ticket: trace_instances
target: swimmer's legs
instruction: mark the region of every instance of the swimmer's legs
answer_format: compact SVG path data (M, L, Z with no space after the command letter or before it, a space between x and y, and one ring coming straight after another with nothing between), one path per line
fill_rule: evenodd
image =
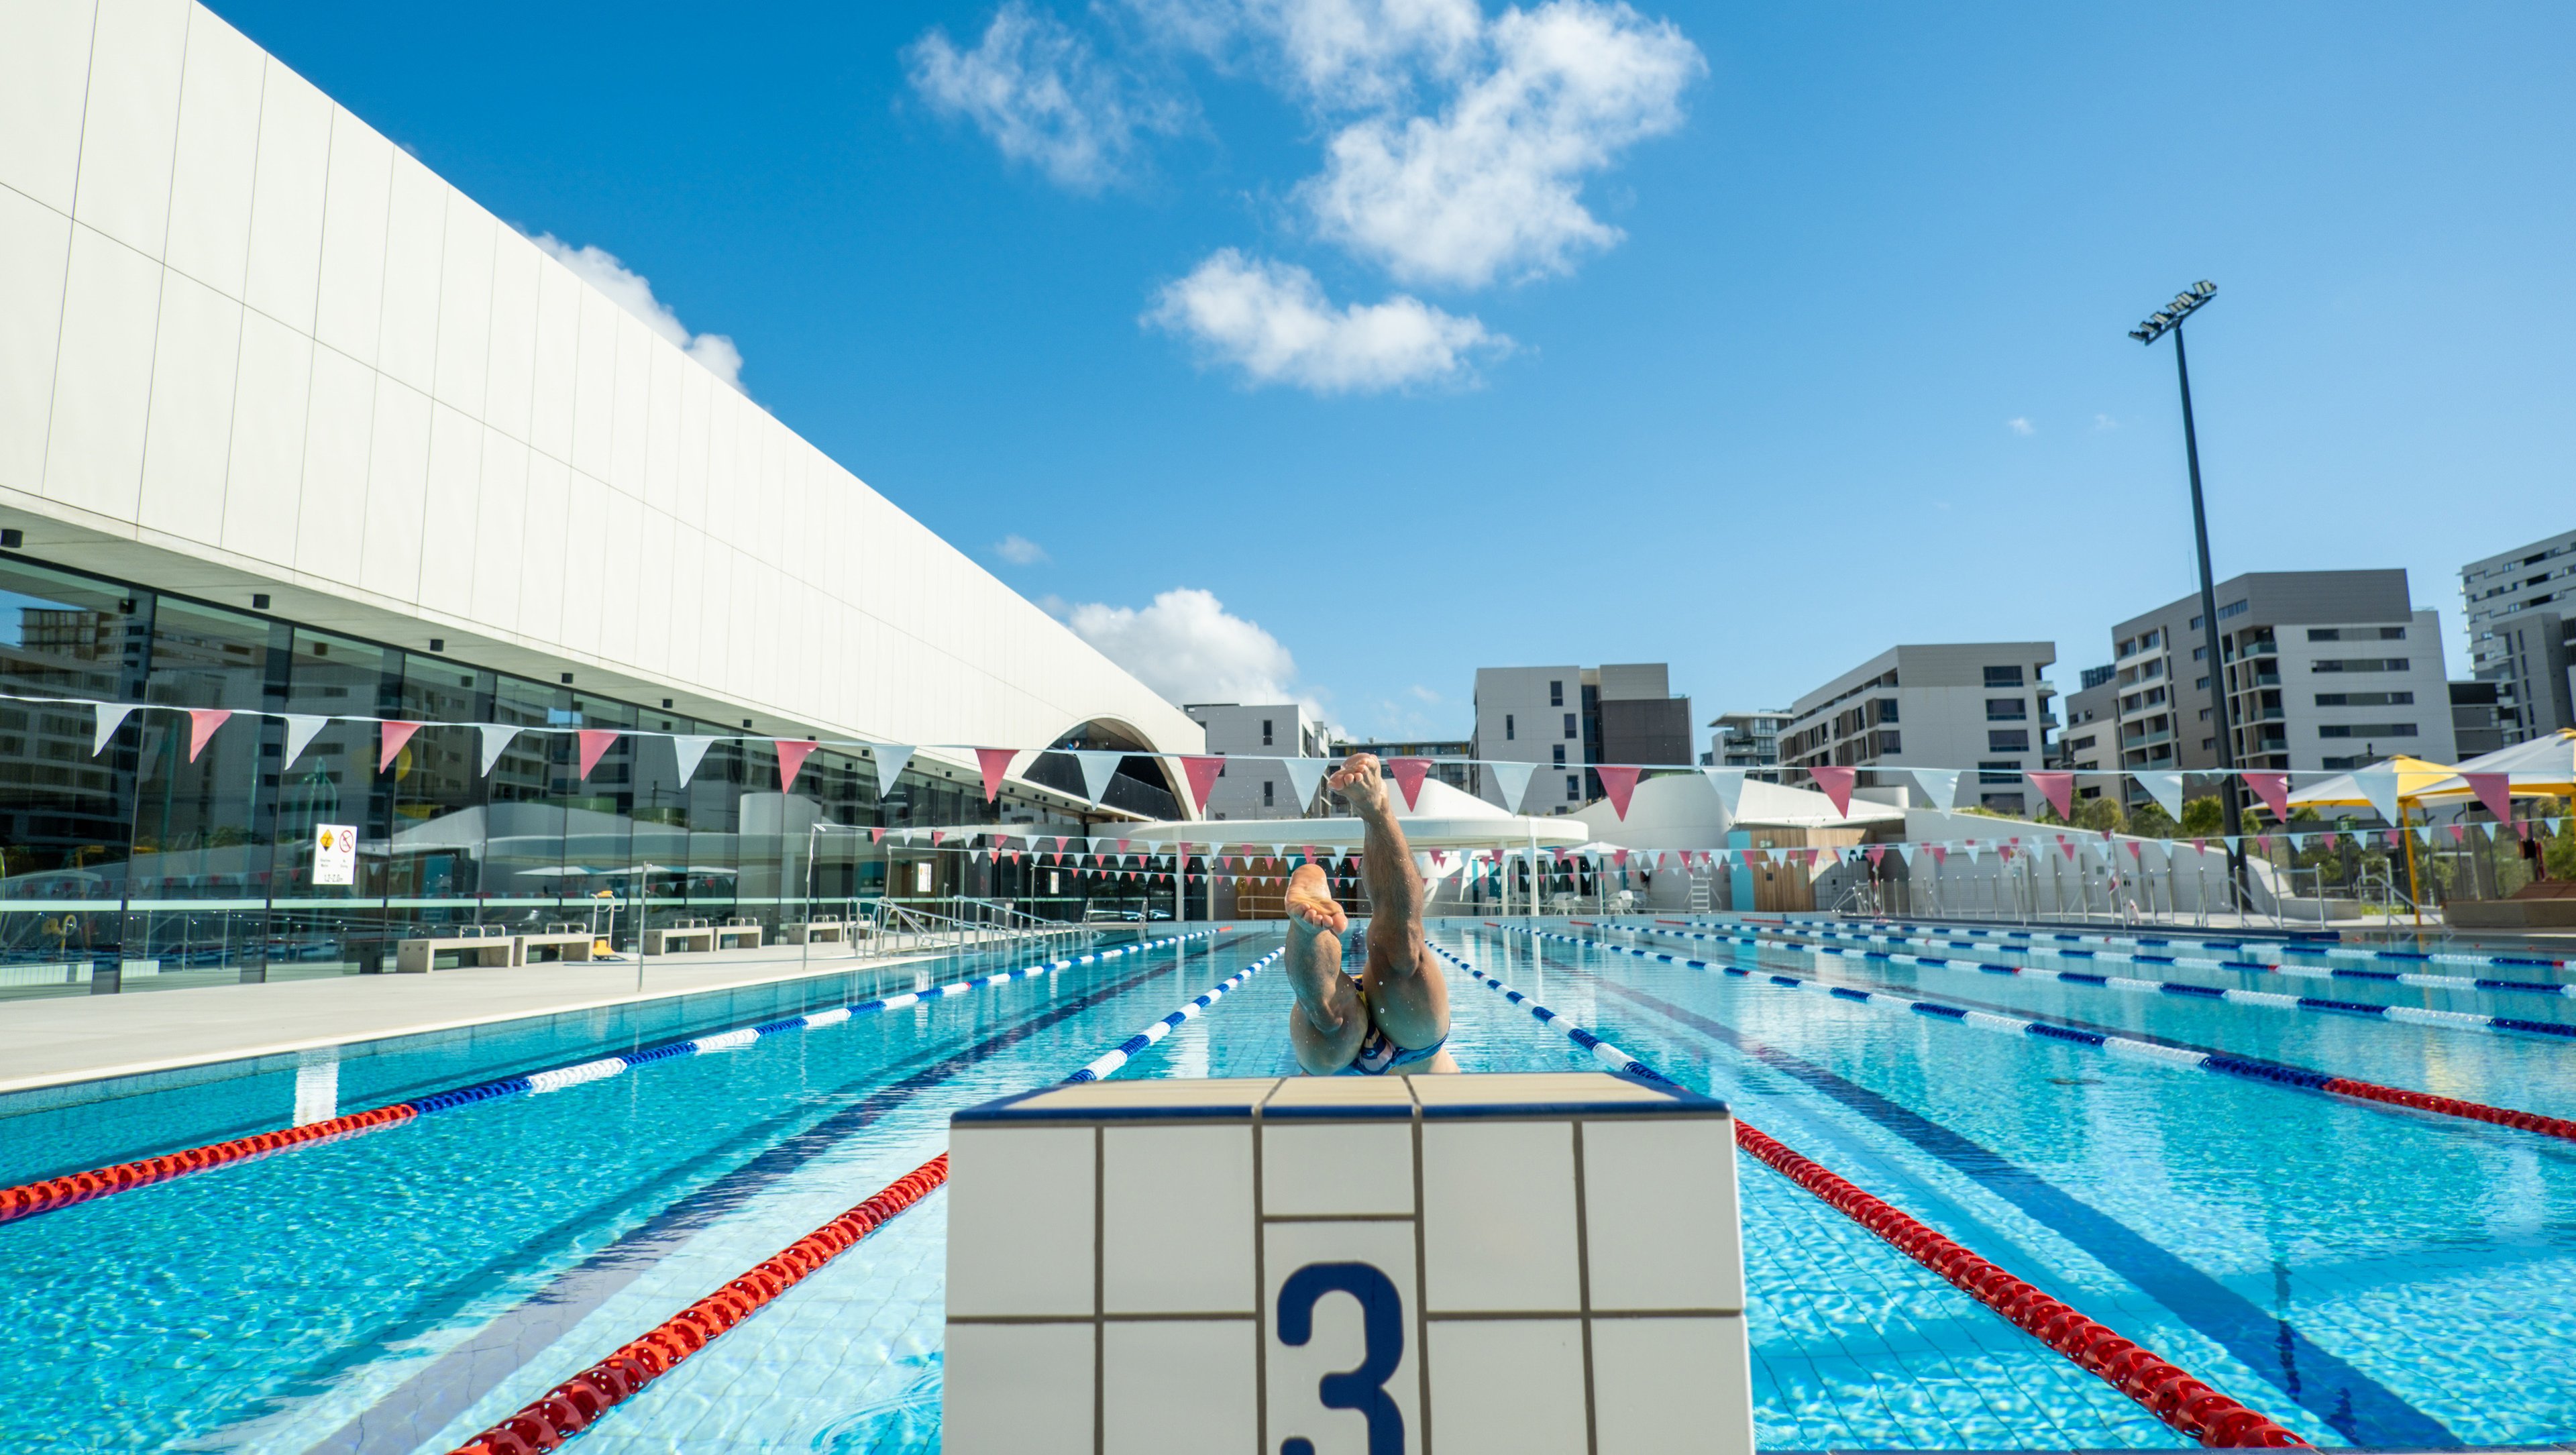
M1301 1068L1311 1075L1330 1075L1351 1064L1369 1028L1357 989L1342 969L1342 936L1348 931L1347 916L1331 896L1328 881L1319 866L1300 865L1291 877L1286 892L1288 934L1283 963L1296 1000L1290 1011L1291 1039Z
M1378 761L1372 754L1354 754L1328 782L1349 801L1365 830L1363 873L1372 902L1363 981L1377 1026L1399 1047L1416 1048L1437 1044L1449 1031L1450 1013L1445 979L1423 935L1424 887L1387 792ZM1445 1052L1424 1069L1455 1071Z

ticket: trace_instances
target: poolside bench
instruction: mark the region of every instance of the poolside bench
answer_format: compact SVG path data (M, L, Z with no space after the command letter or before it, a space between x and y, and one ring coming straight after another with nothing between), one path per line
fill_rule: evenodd
M454 934L402 939L397 944L397 971L401 973L426 973L437 969L436 960L440 954L455 954L461 965L507 966L519 963L516 938L500 927L463 926Z
M844 941L849 925L837 916L804 922L789 923L781 925L780 942L790 944L839 943Z
M763 930L757 922L739 919L724 926L718 927L715 932L715 949L760 948L763 944Z
M642 937L642 951L647 957L687 951L712 952L717 946L717 932L706 919L683 919L670 926L646 930Z
M553 929L543 933L523 934L516 938L519 949L516 964L536 963L533 951L552 948L558 961L585 962L591 960L595 936L588 930Z

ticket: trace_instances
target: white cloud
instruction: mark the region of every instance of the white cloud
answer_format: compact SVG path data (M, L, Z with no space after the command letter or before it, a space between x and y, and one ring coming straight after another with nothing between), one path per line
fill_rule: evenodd
M1014 532L992 545L993 552L1009 563L1023 566L1043 563L1051 559L1046 550L1037 543Z
M1579 196L1586 177L1609 166L1624 148L1682 124L1681 95L1706 69L1699 51L1669 21L1648 21L1624 4L1553 0L1533 11L1511 9L1483 28L1476 62L1460 73L1436 115L1389 109L1359 118L1330 137L1325 170L1297 189L1321 233L1405 280L1470 287L1570 271L1581 256L1613 245L1622 234L1588 211Z
M655 298L648 279L625 266L616 256L592 244L576 248L546 232L533 238L536 245L645 324L658 336L682 349L730 387L742 392L740 375L743 359L730 336L691 333L677 318L671 307Z
M1440 694L1419 683L1410 685L1408 690L1417 699L1428 704L1436 704L1442 701Z
M1312 274L1300 267L1247 257L1232 248L1214 253L1188 276L1166 286L1143 322L1196 340L1210 356L1238 368L1254 384L1284 383L1322 393L1370 392L1418 384L1471 382L1475 358L1508 353L1512 342L1472 317L1454 316L1402 294L1377 304L1334 307Z
M2120 427L2120 421L2113 417L2106 414L2097 413L2094 417L2094 428L2098 431L2105 431L2114 430Z
M1416 89L1415 73L1451 75L1471 56L1486 24L1477 0L1125 0L1125 6L1158 40L1226 64L1248 49L1251 65L1265 73L1276 88L1321 109L1340 111L1399 103Z
M1076 191L1096 192L1122 179L1132 165L1138 133L1174 130L1181 112L1175 104L1152 96L1129 74L1102 61L1089 41L1050 15L1007 0L973 49L961 51L940 28L927 31L906 53L911 84L937 111L969 120L1009 158L1033 164L1055 182Z
M2016 435L2025 437L2036 435L2036 427L2027 417L2015 417L2006 422L2007 428Z
M1254 622L1228 613L1213 592L1183 587L1161 593L1143 609L1089 603L1072 606L1067 619L1073 631L1157 693L1175 704L1203 702L1273 703L1303 700L1292 687L1297 671L1292 655L1278 640Z

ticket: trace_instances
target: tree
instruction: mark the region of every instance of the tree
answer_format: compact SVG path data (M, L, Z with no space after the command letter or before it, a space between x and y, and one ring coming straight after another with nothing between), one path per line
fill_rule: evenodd
M2186 800L2179 826L2181 837L2204 838L2219 834L2223 828L2224 812L2220 799L2213 795Z
M2159 803L2151 800L2129 810L2127 832L2137 836L2169 839L2175 837L2178 829L2176 822Z
M2076 827L2095 832L2116 832L2124 828L2125 818L2117 801L2107 795L2086 801L2077 809L2074 821Z

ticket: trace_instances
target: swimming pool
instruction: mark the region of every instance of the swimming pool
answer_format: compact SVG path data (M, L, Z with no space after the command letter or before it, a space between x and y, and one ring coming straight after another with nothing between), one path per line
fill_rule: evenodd
M1770 982L1773 972L2316 1068L2526 1110L2576 1115L2562 1042L2259 1007L1671 937L1676 927L1542 924L1573 943L1455 920L1435 927L1441 944L1976 1250L2321 1444L2539 1444L2576 1433L2576 1381L2559 1352L2576 1326L2576 1146L2541 1136L2107 1054L2085 1042L2003 1034ZM951 1110L1062 1077L1276 948L1274 931L1223 935L481 1105L0 1225L0 1436L48 1448L444 1451L939 1151ZM2172 1447L2186 1442L2142 1409L1787 1181L1749 1163L1742 1183L1758 1438L1766 1448ZM583 1449L919 1450L937 1438L944 1195L935 1193L583 1433ZM773 989L763 1001L491 1030L465 1045L394 1048L340 1065L342 1109L808 1010L883 988L854 982ZM288 1119L294 1067L0 1118L6 1181L155 1152ZM1288 1071L1287 983L1265 973L1132 1057L1119 1076L1265 1075ZM1596 1064L1565 1037L1459 976L1451 1048L1467 1070L1546 1070ZM1028 962L963 956L904 974L938 984ZM2333 995L2460 1007L2455 994L2337 983ZM1983 947L1974 959L2039 967L2062 963L2028 949ZM2164 967L2161 975L2238 986L2260 976Z

